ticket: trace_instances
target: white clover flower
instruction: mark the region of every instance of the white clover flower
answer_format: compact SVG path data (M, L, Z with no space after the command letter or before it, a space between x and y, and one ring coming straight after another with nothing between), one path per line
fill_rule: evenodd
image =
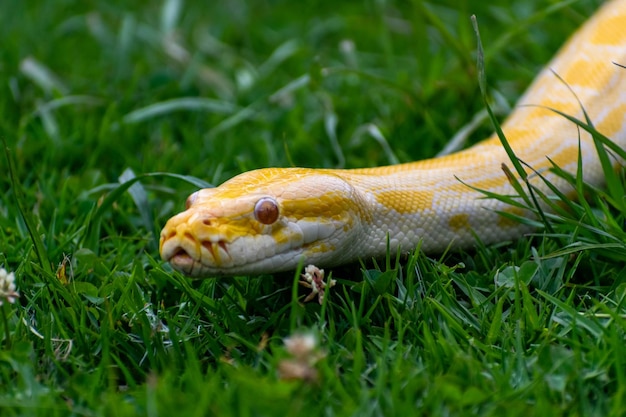
M15 276L13 272L7 272L4 268L0 268L0 306L2 306L4 302L13 303L19 296L16 290L15 281Z
M311 293L304 299L304 302L310 302L317 294L319 304L322 305L323 303L325 293L325 289L332 287L336 284L336 280L331 279L328 283L324 281L324 270L319 268L314 265L308 265L304 270L305 273L301 275L299 282L300 285L311 289Z
M317 337L311 333L295 334L283 339L286 351L290 354L290 357L281 360L278 365L279 378L283 380L300 380L308 382L316 382L319 378L319 373L316 367L317 362L326 355L320 350Z
M284 338L283 341L286 349L292 356L298 360L305 361L315 352L318 346L317 338L311 333L307 333L303 334L299 334Z

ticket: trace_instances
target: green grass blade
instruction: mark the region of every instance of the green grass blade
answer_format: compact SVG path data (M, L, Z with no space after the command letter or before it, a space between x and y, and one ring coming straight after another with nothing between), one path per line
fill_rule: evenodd
M229 102L211 99L194 97L183 97L152 104L145 107L134 110L123 117L123 122L127 124L140 123L153 118L179 111L201 111L220 114L231 114L239 109Z
M16 204L19 212L26 226L41 268L45 272L49 275L53 275L54 271L48 257L47 250L41 237L37 230L36 222L30 211L26 207L26 203L22 187L17 177L15 169L13 157L6 141L6 138L2 134L2 141L7 162L8 172Z
M484 52L476 17L472 15L471 19L477 41L477 63L478 81L482 99L487 110L497 135L519 177L525 182L527 175L520 162L506 138L496 117L489 103L487 92L487 85L485 68L484 63Z

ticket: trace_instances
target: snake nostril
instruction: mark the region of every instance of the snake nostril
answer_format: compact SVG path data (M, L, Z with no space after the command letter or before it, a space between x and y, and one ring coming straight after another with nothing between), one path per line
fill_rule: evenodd
M211 220L209 219L205 219L201 222L206 226L211 226Z
M184 234L184 238L188 240L190 240L194 242L195 242L196 239L194 237L190 232L185 232Z

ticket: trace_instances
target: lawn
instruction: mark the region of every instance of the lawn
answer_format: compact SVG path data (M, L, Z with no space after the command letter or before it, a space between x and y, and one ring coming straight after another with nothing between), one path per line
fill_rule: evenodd
M587 190L589 205L570 202L569 213L551 217L547 228L517 241L465 251L426 256L421 252L327 270L338 283L327 293L323 304L303 301L308 292L297 284L298 274L189 280L159 260L158 235L167 218L183 209L186 197L200 186L216 185L243 171L268 166L343 167L375 166L432 157L484 110L476 64L477 41L469 16L475 14L480 28L490 103L502 118L570 33L592 14L598 2L489 1L393 2L186 1L137 2L56 0L0 2L0 139L5 142L0 157L0 266L14 275L19 299L0 305L0 415L5 416L153 416L430 415L559 416L620 415L626 405L626 333L625 311L626 245L623 171L613 179L611 195ZM485 117L467 138L473 144L494 130Z

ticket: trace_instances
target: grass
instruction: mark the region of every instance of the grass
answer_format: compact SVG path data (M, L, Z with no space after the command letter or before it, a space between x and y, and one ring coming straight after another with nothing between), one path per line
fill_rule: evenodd
M476 13L481 32L490 97L512 104L565 38L595 9L595 2L560 3L495 1L469 5L463 2L313 2L305 5L283 2L184 2L172 0L144 5L113 1L65 2L3 2L0 6L0 133L9 151L1 156L0 265L15 273L20 299L0 307L0 405L3 415L131 415L416 415L619 415L626 399L625 292L624 173L611 177L608 191L588 189L574 177L570 179L587 199L545 216L550 228L518 241L432 258L415 251L410 256L332 270L337 283L322 305L300 302L307 294L296 286L293 274L190 281L159 261L156 236L167 218L181 209L188 194L205 183L217 184L242 171L267 166L361 167L431 157L483 108L475 62L476 39L469 16ZM303 363L283 339L307 333L317 341ZM475 142L493 129L487 120L469 138ZM302 378L286 379L288 365L303 371Z

